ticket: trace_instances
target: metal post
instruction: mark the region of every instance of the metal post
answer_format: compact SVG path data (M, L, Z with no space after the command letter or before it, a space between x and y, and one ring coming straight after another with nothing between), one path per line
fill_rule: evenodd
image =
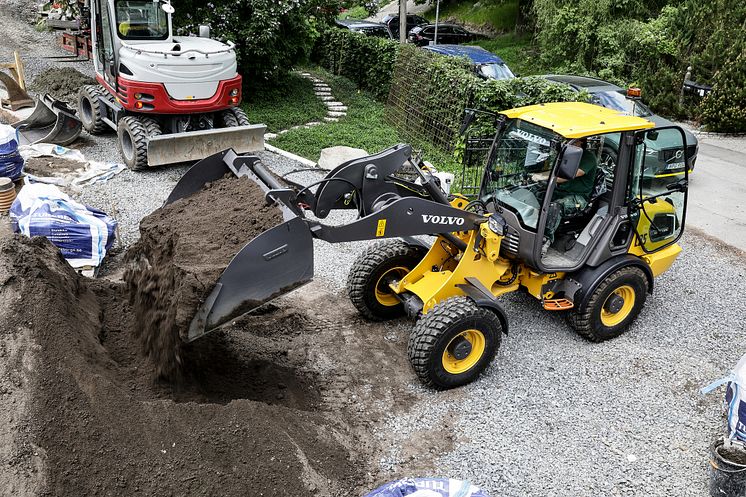
M692 74L692 70L693 70L692 66L688 66L687 71L684 78L684 82L682 86L679 98L679 105L683 105L685 92L686 82L690 80L691 80Z
M399 39L401 44L406 43L407 37L406 21L407 13L407 0L399 0L399 28L400 32Z
M438 44L438 35L439 15L439 6L440 0L436 0L436 10L435 27L434 40L433 44L436 45Z

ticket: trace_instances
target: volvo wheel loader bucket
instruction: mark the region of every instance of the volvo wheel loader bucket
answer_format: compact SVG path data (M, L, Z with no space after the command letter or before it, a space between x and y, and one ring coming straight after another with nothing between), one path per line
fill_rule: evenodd
M193 341L229 321L261 305L310 281L313 276L313 245L312 236L304 220L281 203L268 198L282 210L284 222L262 233L244 245L227 266L192 320L186 340ZM231 174L237 177L236 181L252 181L261 187L265 193L281 186L255 156L239 156L231 149L208 157L194 165L177 184L165 203L168 204L198 191L207 183Z
M249 125L161 135L150 138L147 150L148 162L149 166L154 166L197 161L227 149L231 149L238 153L250 153L264 150L264 135L266 128L263 124Z
M65 146L75 142L82 130L82 122L75 116L75 111L64 102L56 100L47 94L36 100L36 105L31 115L27 118L12 125L18 130L19 141L21 145L40 143L51 143Z

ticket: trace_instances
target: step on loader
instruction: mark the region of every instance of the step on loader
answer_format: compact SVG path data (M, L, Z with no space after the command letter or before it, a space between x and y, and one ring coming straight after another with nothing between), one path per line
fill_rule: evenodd
M679 127L656 128L652 122L586 103L553 103L509 110L495 116L497 129L478 168L465 169L463 176L478 175L481 180L471 199L458 194L447 196L408 145L397 145L374 155L345 162L313 185L304 186L278 180L257 158L225 151L206 158L190 169L175 187L167 203L188 195L226 174L249 177L264 189L267 200L281 206L285 221L248 242L225 269L216 286L194 316L187 339L195 340L231 319L305 283L313 278L313 238L332 243L360 240L381 240L365 249L350 271L347 288L352 303L366 319L383 320L406 316L414 320L407 351L416 375L426 384L439 388L459 387L475 379L490 364L508 328L508 319L498 297L521 289L531 295L548 311L565 313L571 326L583 337L598 342L622 335L639 315L656 277L670 267L682 249L677 243L684 230L688 171L663 183L643 174L648 158L646 143L664 138L685 148L685 136ZM358 211L355 221L333 226L321 222L336 209ZM616 163L602 163L599 159L606 138L621 144ZM469 112L464 127L477 114Z
M264 125L250 125L246 114L240 109L242 80L236 69L236 55L233 43L223 43L209 38L209 28L202 26L200 36L174 36L172 25L173 8L169 0L90 0L93 58L98 85L87 85L80 90L78 101L79 114L84 128L91 134L100 134L110 129L118 134L118 146L125 164L133 170L142 170L152 166L195 161L229 148L239 153L255 152L264 149Z

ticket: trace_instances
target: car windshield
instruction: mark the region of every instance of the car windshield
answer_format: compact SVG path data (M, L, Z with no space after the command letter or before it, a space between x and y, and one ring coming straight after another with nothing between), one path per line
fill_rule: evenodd
M594 102L604 107L620 111L626 114L638 117L647 117L653 114L645 105L638 101L627 98L625 95L617 91L605 91L592 94Z
M160 2L149 0L116 1L116 12L117 32L120 38L125 39L151 39L162 40L168 38L168 22L167 15L161 8Z
M492 199L516 213L526 227L536 229L539 215L544 196L544 192L531 177L541 172L548 177L556 158L558 147L554 145L560 141L560 136L549 130L525 121L513 120L506 125L499 138L491 155L487 170L486 184L484 190Z
M478 70L480 74L486 78L491 79L501 80L506 79L511 79L515 77L511 71L506 64L490 63L488 64L482 64L478 66Z

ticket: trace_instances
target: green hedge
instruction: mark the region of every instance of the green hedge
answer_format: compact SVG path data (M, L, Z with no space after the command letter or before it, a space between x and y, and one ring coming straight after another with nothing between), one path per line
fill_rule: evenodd
M396 41L368 36L345 29L326 27L320 31L312 53L312 60L336 75L344 76L353 81L361 88L373 94L377 99L382 100L387 97L391 82L392 72L400 46Z

